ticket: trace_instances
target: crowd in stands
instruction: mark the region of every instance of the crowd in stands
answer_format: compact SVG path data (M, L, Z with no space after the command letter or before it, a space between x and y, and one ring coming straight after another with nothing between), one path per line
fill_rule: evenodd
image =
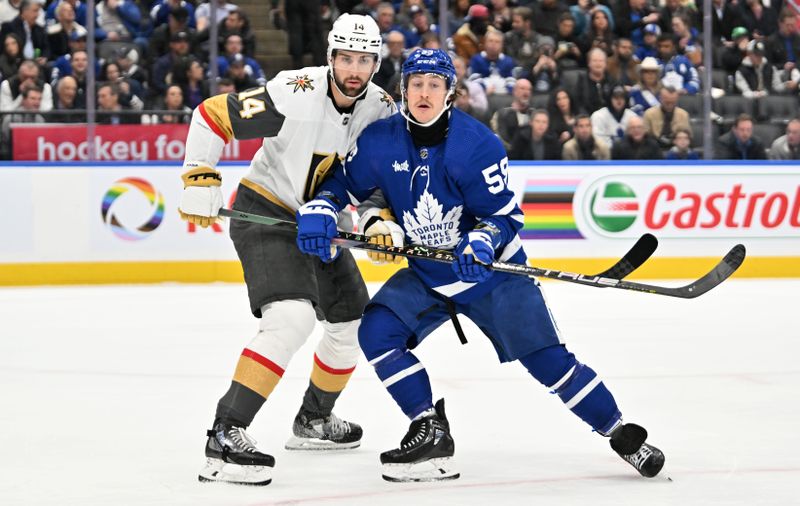
M617 159L696 159L702 156L703 86L712 86L716 159L800 159L799 91L800 15L781 0L713 0L712 47L703 48L701 16L692 0L449 0L446 48L453 56L459 79L455 106L490 126L503 142L512 159L548 160ZM246 11L225 0L217 0L217 41L210 40L211 4L198 0L98 0L95 5L95 55L87 54L87 6L85 0L0 0L0 113L3 149L7 151L10 122L85 122L86 93L94 93L99 124L188 123L191 110L210 95L209 62L210 44L217 44L218 92L240 91L263 84L280 69L264 69L256 58L256 39ZM325 30L340 12L373 15L385 39L384 56L374 81L399 100L400 68L406 56L416 47L440 47L439 0L271 0L263 5L276 28L286 28L294 69L308 63L325 64ZM712 82L701 82L705 52L713 56ZM95 90L87 90L86 75L91 64L97 76Z

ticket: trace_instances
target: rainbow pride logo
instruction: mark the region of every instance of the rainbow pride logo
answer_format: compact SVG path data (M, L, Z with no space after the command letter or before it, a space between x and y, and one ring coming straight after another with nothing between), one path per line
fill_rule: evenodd
M140 178L131 177L117 180L103 197L101 211L103 221L116 236L124 240L133 241L144 239L160 225L164 216L164 196L154 188L149 182ZM136 226L124 226L118 215L128 216L135 216L137 212L131 212L134 205L125 205L125 200L136 200L135 195L144 196L148 203L147 213L150 217L145 220L143 224ZM141 223L141 218L136 222Z
M519 234L522 239L583 239L584 237L579 231L576 225L573 212L573 198L580 179L533 179L526 182L522 206L525 217L524 227Z

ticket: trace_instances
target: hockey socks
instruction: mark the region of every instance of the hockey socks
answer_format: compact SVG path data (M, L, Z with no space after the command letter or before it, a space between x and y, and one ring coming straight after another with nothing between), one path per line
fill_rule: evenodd
M556 393L570 410L599 433L607 436L621 421L621 415L613 397L596 373L588 366L577 361L574 356L562 344L539 350L519 359L533 377Z

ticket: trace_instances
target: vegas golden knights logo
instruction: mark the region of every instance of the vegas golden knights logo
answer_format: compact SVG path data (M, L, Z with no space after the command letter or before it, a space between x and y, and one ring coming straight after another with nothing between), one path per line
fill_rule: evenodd
M304 195L306 201L310 201L315 197L319 186L328 176L333 174L342 161L342 158L335 153L330 154L324 153L317 153L313 153L308 176L305 188Z

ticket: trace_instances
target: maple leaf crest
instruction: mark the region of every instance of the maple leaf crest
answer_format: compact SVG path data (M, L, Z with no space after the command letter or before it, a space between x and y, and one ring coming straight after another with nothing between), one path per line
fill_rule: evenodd
M426 246L448 248L454 247L461 235L458 228L463 206L455 206L443 216L443 207L433 195L426 189L420 197L412 213L408 211L403 212L404 229L411 239L413 244Z

